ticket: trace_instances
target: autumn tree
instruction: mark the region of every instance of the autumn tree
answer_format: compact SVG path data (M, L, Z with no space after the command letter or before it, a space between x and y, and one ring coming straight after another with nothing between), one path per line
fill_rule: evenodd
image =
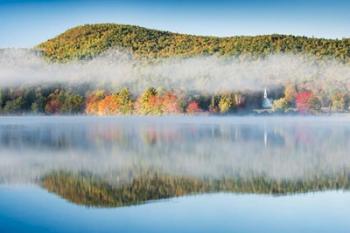
M293 84L292 83L288 83L285 87L284 93L284 97L285 101L287 101L289 104L293 106L295 104L295 100L297 93L296 86Z
M280 99L273 101L272 107L273 111L278 112L283 112L287 111L288 107L289 109L290 103L285 99L287 98L280 98Z
M176 114L181 112L181 102L182 100L173 92L169 91L165 93L164 93L161 98L162 104L162 112L168 114Z
M322 106L320 101L319 98L310 91L305 91L298 93L296 96L296 106L298 111L306 113L307 112L316 112L320 111Z
M145 115L159 115L163 113L162 100L157 91L155 88L148 88L147 90L138 97L135 108L137 112L137 113Z
M348 106L348 96L344 93L340 91L335 91L332 95L331 100L331 104L332 110L339 111L344 111Z
M236 101L236 99L234 94L227 94L222 96L221 96L218 104L220 112L222 113L226 113L231 112L235 109L236 105L235 99Z
M67 92L63 90L56 89L55 91L48 96L47 101L45 107L45 112L49 114L62 114L80 113L83 109L84 101L83 97L77 94L74 94L70 92Z
M105 94L106 95L104 90L96 90L88 95L86 99L86 105L85 112L88 114L98 114L99 112L99 102L103 100L105 98Z
M133 107L134 103L133 102L132 97L127 88L125 88L120 91L106 96L101 100L99 101L98 106L98 110L99 114L106 115L128 114L130 114L133 112Z
M121 91L116 94L118 105L119 103L119 108L118 112L122 114L131 114L133 111L134 105L134 101L131 94L127 88L123 88Z
M193 114L202 112L202 110L199 106L199 103L197 101L193 100L189 102L186 108L186 113Z

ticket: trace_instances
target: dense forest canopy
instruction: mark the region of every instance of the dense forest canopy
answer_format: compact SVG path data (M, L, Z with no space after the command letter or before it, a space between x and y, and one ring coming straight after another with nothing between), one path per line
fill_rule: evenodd
M264 56L281 53L311 55L318 58L335 58L340 61L347 63L350 61L350 39L335 40L331 39L311 38L298 36L286 35L239 36L227 37L199 36L182 34L150 29L131 25L111 24L94 24L79 26L68 30L62 34L37 46L43 53L43 55L53 61L68 61L74 59L85 59L90 58L102 53L111 48L124 48L132 51L136 57L159 58L163 58L175 56L181 56L186 57L200 55L211 55L238 56L242 55L257 56Z

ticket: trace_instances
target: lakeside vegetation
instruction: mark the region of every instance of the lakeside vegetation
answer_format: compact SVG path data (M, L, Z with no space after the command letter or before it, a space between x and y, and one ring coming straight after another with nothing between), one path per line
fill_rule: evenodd
M111 48L120 48L130 50L136 57L145 58L164 58L178 56L185 57L201 55L244 56L262 57L273 54L288 54L309 55L318 58L334 58L345 63L349 63L350 59L350 39L344 39L340 40L302 37L303 36L281 35L241 36L223 37L188 35L144 28L138 26L115 24L93 24L91 25L85 25L72 28L54 38L40 44L37 47L49 60L63 62L75 59L88 59L100 54Z
M24 87L0 88L0 114L23 114L27 113L40 114L77 114L100 115L131 115L198 114L223 114L266 113L293 114L297 113L316 114L324 112L349 112L350 92L349 87L344 83L334 80L335 85L322 83L322 79L316 84L309 80L304 83L284 83L284 86L273 87L268 92L271 103L268 109L264 108L263 90L248 91L244 90L216 93L185 92L180 90L166 90L160 87L149 87L141 93L133 93L128 89L121 86L117 89L92 87L87 84L79 86L71 86L61 85ZM134 56L145 59L175 57L188 57L200 55L215 55L235 57L263 57L273 54L297 54L315 57L322 59L333 58L344 63L350 63L350 39L336 40L301 37L282 35L219 37L189 35L149 29L131 25L109 24L96 24L79 26L68 30L60 35L36 46L47 59L56 62L66 62L76 59L90 59L112 48L119 48L130 50Z
M132 114L139 115L196 114L233 114L256 113L256 110L263 109L264 96L262 91L230 92L213 94L207 93L186 93L181 91L171 90L167 90L160 88L147 88L144 92L137 95L133 94L126 88L122 88L116 91L104 89L94 89L84 86L72 87L58 86L46 87L4 88L0 89L0 113L4 115L9 114L23 114L27 113L40 114L77 114L100 115L128 115ZM293 84L289 84L284 87L279 87L274 89L269 92L272 104L271 108L269 112L282 114L289 113L317 114L324 112L345 112L349 111L350 98L350 92L345 90L337 89L332 91L314 90L307 89Z
M345 173L341 173L335 176L315 177L302 180L272 180L266 177L254 177L247 179L239 177L216 179L201 179L193 177L175 176L153 173L149 172L135 178L129 183L122 184L118 186L114 186L99 178L86 173L74 174L68 172L58 171L49 174L42 178L41 183L42 187L74 203L81 205L101 207L115 207L141 204L148 201L201 193L229 192L234 193L269 194L280 195L328 190L350 190L349 174Z

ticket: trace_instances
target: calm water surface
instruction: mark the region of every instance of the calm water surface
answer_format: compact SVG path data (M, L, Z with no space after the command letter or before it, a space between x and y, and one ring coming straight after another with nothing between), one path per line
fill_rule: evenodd
M122 117L108 118L80 117L1 117L0 122L0 232L240 232L349 232L350 196L350 117L270 117L266 118L244 117Z

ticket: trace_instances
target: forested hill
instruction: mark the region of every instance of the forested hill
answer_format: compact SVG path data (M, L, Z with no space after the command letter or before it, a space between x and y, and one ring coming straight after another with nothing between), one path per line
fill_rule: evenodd
M304 54L311 55L321 58L327 57L334 58L347 63L350 62L350 39L335 40L303 37L288 35L239 36L227 37L198 36L181 34L144 28L136 26L115 24L96 24L80 26L68 30L62 34L37 46L41 50L45 56L54 61L68 61L74 59L83 59L90 58L103 52L111 48L126 48L133 51L134 55L140 57L148 57L157 58L161 57L182 56L207 55L213 54L235 56L244 54L258 56L262 56L279 53Z

